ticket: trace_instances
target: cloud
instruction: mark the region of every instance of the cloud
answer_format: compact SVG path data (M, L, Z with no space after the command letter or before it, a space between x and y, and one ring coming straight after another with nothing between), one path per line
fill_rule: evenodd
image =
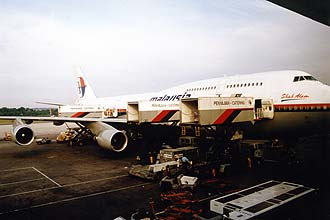
M81 65L92 84L98 96L104 96L155 91L189 81L234 74L286 69L299 69L314 73L323 80L330 82L328 72L330 65L326 60L330 50L329 42L330 29L267 2L257 0L255 1L209 1L202 4L197 1L177 1L101 2L97 4L85 1L78 8L74 2L67 5L60 1L46 6L36 2L32 11L27 4L23 7L18 5L0 8L0 74L9 80L0 82L0 88L12 90L10 98L1 97L1 103L28 105L34 101L51 99L58 102L71 103L75 100L76 85L74 81L73 65Z

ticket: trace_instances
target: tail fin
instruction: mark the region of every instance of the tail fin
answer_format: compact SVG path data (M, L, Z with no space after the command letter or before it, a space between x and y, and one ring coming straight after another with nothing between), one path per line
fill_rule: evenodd
M83 74L79 66L76 69L78 88L78 103L82 103L91 101L96 98L96 97L89 83L86 78Z

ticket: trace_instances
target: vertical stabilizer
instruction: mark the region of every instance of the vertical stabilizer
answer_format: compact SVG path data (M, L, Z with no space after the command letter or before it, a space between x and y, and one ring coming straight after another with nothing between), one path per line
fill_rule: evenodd
M80 103L78 104L92 102L96 99L96 97L89 83L86 78L83 74L80 67L77 67L76 70L77 77L78 91L78 101L76 102Z

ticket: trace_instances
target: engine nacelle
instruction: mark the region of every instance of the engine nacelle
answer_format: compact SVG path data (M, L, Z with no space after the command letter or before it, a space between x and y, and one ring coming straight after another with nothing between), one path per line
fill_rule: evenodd
M127 146L128 142L128 139L124 131L119 131L111 126L102 122L92 122L87 125L87 128L95 135L98 145L103 148L112 150L116 152L120 152L124 150Z
M21 120L16 120L13 125L13 128L11 132L12 136L12 140L18 144L19 145L26 146L31 144L34 140L34 133L32 129L28 126L24 124Z

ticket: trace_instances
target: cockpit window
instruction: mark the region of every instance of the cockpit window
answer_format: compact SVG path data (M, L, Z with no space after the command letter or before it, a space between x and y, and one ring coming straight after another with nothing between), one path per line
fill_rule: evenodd
M314 81L318 81L312 76L295 76L293 82L304 81L302 80Z
M317 79L316 79L312 76L304 76L305 80L317 81Z

